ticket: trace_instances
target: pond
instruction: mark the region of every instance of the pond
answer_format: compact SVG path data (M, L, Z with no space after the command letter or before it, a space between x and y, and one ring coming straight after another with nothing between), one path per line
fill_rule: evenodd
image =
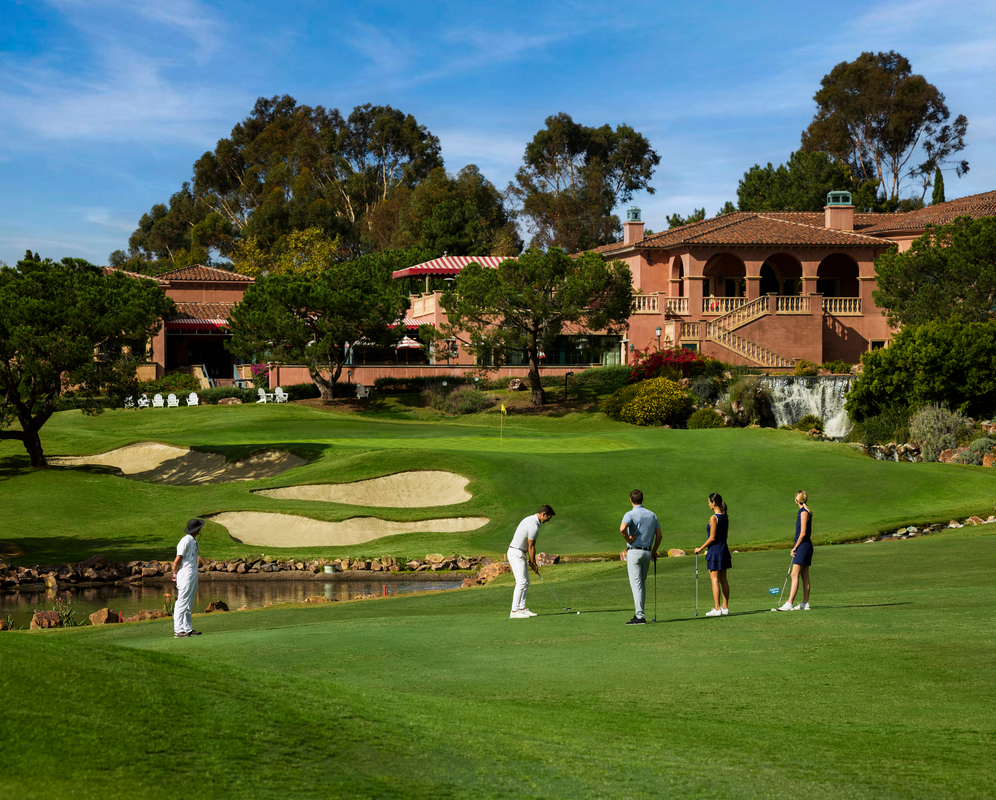
M460 587L460 580L416 581L395 580L391 581L342 579L325 581L263 581L247 582L203 581L199 583L194 612L199 613L212 601L223 600L232 611L245 606L254 609L277 603L296 603L317 595L336 600L349 600L367 596L388 596L406 592L447 590ZM115 585L67 590L0 593L0 619L11 617L15 627L28 629L34 610L51 610L59 603L69 603L79 619L87 619L90 613L106 607L127 616L142 610L159 610L164 608L165 591L169 591L175 597L175 586L171 583L157 586L123 586Z

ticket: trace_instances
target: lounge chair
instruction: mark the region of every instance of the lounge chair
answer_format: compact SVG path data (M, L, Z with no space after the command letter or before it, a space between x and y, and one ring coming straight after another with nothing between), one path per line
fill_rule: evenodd
M139 398L137 402L137 406L139 409L148 408L149 406L149 400L146 394L142 394Z
M199 399L196 393L192 392L188 397L186 402L188 406L199 406Z
M261 386L258 390L258 394L259 398L256 404L263 403L273 402L274 398L274 393L267 393Z
M179 400L174 393L170 393L167 398L167 407L179 407Z
M369 396L369 391L364 384L356 384L356 393L357 399L367 399Z
M152 403L152 408L163 408L165 403L161 394L157 393L153 398Z
M276 387L274 394L274 398L276 403L287 403L289 399L289 395L283 391L281 387Z
M130 409L135 407L135 404L133 396L127 396L124 400L124 409Z

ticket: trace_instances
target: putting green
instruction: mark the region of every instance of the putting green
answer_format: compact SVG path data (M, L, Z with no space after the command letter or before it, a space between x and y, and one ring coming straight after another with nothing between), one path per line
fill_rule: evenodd
M502 440L497 436L464 436L442 437L437 436L396 438L345 438L317 439L316 443L331 445L335 447L368 449L411 449L468 452L487 452L565 454L611 452L631 449L636 445L627 441L602 437L566 437L535 435L525 435L518 433L512 437L507 436Z

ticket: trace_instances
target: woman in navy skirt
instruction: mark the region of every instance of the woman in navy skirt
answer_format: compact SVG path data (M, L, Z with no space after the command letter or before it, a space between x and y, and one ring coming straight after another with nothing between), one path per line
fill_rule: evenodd
M732 558L727 544L728 534L728 522L727 507L719 493L712 493L709 497L709 506L713 513L707 526L708 538L702 545L694 550L697 555L703 550L707 550L707 565L710 575L714 599L714 609L706 613L707 617L728 615L728 609L730 590L726 575L728 569L732 567Z
M813 556L812 531L812 513L807 504L807 493L801 490L796 493L795 500L799 509L797 515L795 541L791 554L793 558L791 577L791 589L789 599L778 610L809 610L810 584L809 569L811 565ZM803 602L798 605L793 605L799 586L800 578L803 586Z

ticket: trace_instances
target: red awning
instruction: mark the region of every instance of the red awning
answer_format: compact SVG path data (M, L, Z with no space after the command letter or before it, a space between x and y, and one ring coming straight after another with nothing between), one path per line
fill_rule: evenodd
M489 268L497 268L503 261L510 260L505 257L485 256L444 256L434 260L393 272L391 277L398 278L432 275L442 276L458 274L464 267L473 262Z
M227 320L221 319L174 318L165 322L164 326L167 330L188 329L213 330L219 330L224 329L227 325Z

